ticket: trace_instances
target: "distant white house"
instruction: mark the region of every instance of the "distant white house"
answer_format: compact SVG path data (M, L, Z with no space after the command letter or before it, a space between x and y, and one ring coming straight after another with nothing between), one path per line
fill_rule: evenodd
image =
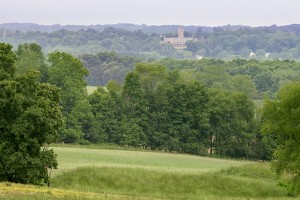
M255 57L257 55L253 52L250 52L249 57Z
M204 57L200 55L196 55L196 58L200 60L201 59Z

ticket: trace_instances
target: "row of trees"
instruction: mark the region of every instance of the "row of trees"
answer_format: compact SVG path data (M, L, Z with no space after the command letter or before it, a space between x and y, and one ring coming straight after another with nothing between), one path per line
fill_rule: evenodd
M278 61L280 60L272 61L266 61L250 60L238 59L227 61L212 59L192 60L188 60L162 59L162 60L155 62L166 66L170 69L177 69L197 79L202 81L207 85L214 87L224 87L228 89L232 89L236 88L236 90L245 92L249 97L256 99L262 99L265 95L274 97L279 88L291 81L300 81L300 62L290 61L291 60Z
M92 107L92 112L95 120L91 127L93 135L88 134L87 140L95 142L104 142L115 143L120 145L137 146L147 148L204 155L211 154L223 156L258 159L270 159L274 144L272 140L264 138L259 132L257 121L254 117L254 106L252 100L244 93L222 89L210 88L204 85L200 81L194 80L188 80L181 76L178 71L168 71L163 65L149 64L138 64L133 72L128 73L123 86L119 85L114 81L108 83L106 89L101 87L93 94L88 97L90 103Z
M229 61L211 59L191 60L162 59L158 61L148 60L148 63L152 63L165 66L171 70L179 70L182 76L189 80L193 79L197 80L210 87L220 88L221 87L232 90L241 91L245 92L251 98L261 99L264 95L273 96L273 97L280 87L289 82L292 81L300 80L300 62L291 61L287 60L283 61L263 61L238 59ZM138 63L147 61L133 57L119 55L114 52L105 52L94 55L87 54L80 57L85 67L89 70L90 74L86 79L89 85L106 85L109 80L117 80L120 84L124 82L125 75L134 69L134 66Z
M271 151L266 154L261 153L264 144L261 136L257 129L257 125L254 118L255 109L249 94L235 87L215 87L209 82L204 82L197 77L195 78L185 71L169 70L162 65L156 63L150 64L137 64L135 70L127 74L123 85L115 81L109 81L105 88L100 88L93 94L88 96L85 89L87 84L85 78L89 73L79 60L66 53L52 53L48 55L47 64L39 46L35 44L22 44L16 51L18 59L16 63L17 73L22 73L27 70L24 66L29 65L42 73L41 81L49 83L61 88L62 92L62 109L66 122L65 128L59 133L59 140L68 143L84 143L88 142L99 143L113 143L122 145L189 153L204 155L208 153L213 153L224 156L237 157L260 158L264 155L270 156ZM116 55L103 55L103 59L116 57ZM235 145L240 141L244 145ZM218 82L212 78L211 82Z
M285 87L275 101L267 101L263 116L263 131L268 135L262 135L259 128L261 120L259 113L255 112L253 102L247 93L226 86L222 87L215 87L213 83L200 81L184 71L174 70L169 70L164 66L156 63L148 64L137 64L134 70L126 75L124 84L120 84L115 81L109 81L106 87L100 87L91 95L87 96L85 78L88 74L87 70L79 60L68 54L58 52L49 54L47 63L39 45L33 44L21 44L14 54L12 46L1 43L0 48L0 78L1 100L0 117L1 122L0 131L0 181L9 181L25 183L34 183L49 182L48 170L57 167L56 156L52 151L47 149L47 144L54 141L62 141L68 143L113 143L124 146L130 146L168 151L201 155L213 154L219 156L269 160L277 144L277 150L274 156L279 160L275 164L278 173L286 171L293 174L295 188L298 188L299 178L298 166L299 132L297 125L299 120L299 82Z
M180 59L189 58L195 58L196 55L209 58L227 59L228 60L240 58L249 59L250 53L256 59L263 60L286 59L299 60L300 56L300 40L298 36L299 33L298 28L288 27L284 28L276 27L254 28L238 26L224 26L226 27L207 28L202 27L197 29L189 27L190 32L185 32L186 37L194 36L195 40L187 41L187 49L183 51L176 50L170 45L160 45L163 35L154 29L150 34L145 28L146 33L140 30L132 30L129 26L128 30L110 27L107 27L96 30L89 28L76 30L59 30L52 32L26 31L0 30L0 41L7 42L16 46L20 43L29 42L35 42L41 45L46 52L52 52L56 50L72 53L74 55L80 55L89 53L94 54L100 51L114 51L124 54L134 56L159 59L167 57ZM166 30L170 30L169 34L163 33L168 36L176 36L177 32L177 27L166 27Z
M91 85L96 86L100 85L104 86L111 80L116 80L119 82L123 82L125 76L128 72L132 71L137 63L145 62L145 60L140 58L128 56L124 56L116 53L117 52L100 52L94 55L90 54L85 54L79 57L79 58L83 63L85 67L89 70L89 74L86 80L90 86Z
M189 41L187 44L187 50L199 55L206 57L210 57L222 59L245 58L249 58L250 54L257 59L263 60L274 59L299 59L299 39L298 34L293 31L267 28L248 28L244 27L236 30L226 30L218 28L212 33L206 33L201 31L201 28L196 34L200 40L196 41Z

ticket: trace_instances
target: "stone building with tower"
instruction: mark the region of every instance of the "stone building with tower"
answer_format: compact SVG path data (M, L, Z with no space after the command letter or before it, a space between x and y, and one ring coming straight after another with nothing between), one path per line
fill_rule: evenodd
M166 38L164 35L164 40L160 43L163 44L170 44L176 49L185 49L186 47L186 42L190 40L193 40L193 38L190 38L184 37L184 29L183 27L179 27L178 30L178 37L176 37Z

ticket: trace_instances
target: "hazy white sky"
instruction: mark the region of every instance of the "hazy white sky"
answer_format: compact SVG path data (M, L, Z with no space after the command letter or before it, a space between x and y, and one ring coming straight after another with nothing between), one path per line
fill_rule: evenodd
M300 0L0 0L0 23L21 22L27 22L43 24L84 24L82 25L98 24L133 23L137 24L158 25L166 24L195 25L215 26L231 24L232 25L244 25L257 26L277 24L278 25L285 25L295 23L300 24Z

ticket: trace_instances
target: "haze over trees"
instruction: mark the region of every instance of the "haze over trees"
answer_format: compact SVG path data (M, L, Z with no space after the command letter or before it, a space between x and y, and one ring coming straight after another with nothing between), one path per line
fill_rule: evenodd
M187 49L183 51L175 50L171 45L160 45L163 35L170 36L177 36L177 30L178 26L155 26L153 27L128 24L123 24L108 26L94 25L96 26L51 26L47 27L26 25L2 24L0 27L0 41L10 43L17 47L18 43L35 42L42 46L45 52L49 53L57 50L67 52L77 56L84 54L95 54L101 51L115 51L119 53L138 57L159 59L169 57L179 59L192 59L197 57L213 58L230 60L238 58L264 60L283 60L287 59L294 60L299 60L300 41L299 36L300 30L299 25L261 27L234 26L208 27L187 26L185 34L188 37L193 36L195 40L187 42Z
M295 81L300 80L300 63L298 62L286 60L282 61L264 61L237 59L229 61L211 59L191 60L164 59L157 61L149 61L147 62L165 66L170 70L179 70L181 76L188 80L197 80L210 87L219 88L245 92L250 98L260 99L265 95L269 95L274 96L277 90L283 85L291 81ZM117 54L114 52L109 52L93 55L87 54L80 57L80 58L85 66L91 72L87 78L88 85L98 86L99 85L104 86L111 80L115 80L120 83L124 83L124 78L127 73L133 70L135 65L138 63L147 61L134 57L122 56Z
M298 62L290 61L268 61L244 60L240 59L228 61L210 59L183 61L171 59L165 59L148 63L142 63L142 59L119 55L114 52L100 53L96 55L83 55L80 60L66 53L57 52L49 54L47 61L39 45L31 43L20 44L16 51L17 59L15 65L18 73L28 72L33 69L39 70L41 74L39 81L52 84L61 88L62 101L61 103L63 115L66 120L66 125L59 133L58 141L69 143L114 143L120 145L139 147L203 155L212 154L223 156L259 159L270 159L275 146L271 138L260 133L259 126L261 114L258 107L254 105L252 99L260 100L265 94L274 96L280 86L291 81L299 80L299 71ZM92 95L87 95L86 88L87 84L86 79L102 84L107 87L100 87ZM83 64L87 66L91 73L88 77L88 71ZM103 77L106 71L105 80Z
M42 76L37 80L55 85L61 89L61 103L63 116L66 120L66 125L59 133L58 141L62 141L66 143L113 143L124 146L131 146L202 155L212 153L223 156L253 158L259 158L266 154L261 148L263 141L257 128L257 123L254 117L255 112L252 97L255 87L249 78L248 90L240 91L236 87L226 87L227 75L220 77L211 72L205 80L190 70L172 70L159 63L141 63L136 65L133 71L127 73L123 85L112 80L107 83L106 88L99 87L95 93L88 96L85 88L87 84L84 78L89 74L80 61L69 54L57 52L49 54L46 62L43 55L35 44L23 44L18 47L18 71L31 71L31 69L20 69L24 64L28 63L24 55L33 55L32 68L39 69ZM103 54L113 59L118 58L114 53ZM42 67L33 67L40 61ZM241 141L244 145L235 145ZM208 71L214 70L218 71L212 67ZM221 88L219 84L225 84ZM219 82L214 78L218 78Z
M88 144L93 143L112 143L122 146L199 155L212 155L224 157L268 160L272 159L273 152L277 148L275 155L279 162L275 165L278 172L291 172L295 178L295 188L298 188L297 156L293 157L291 165L286 165L286 154L297 155L297 126L293 126L298 123L297 102L298 84L293 82L300 80L300 62L285 60L263 61L240 59L228 61L214 59L188 60L163 59L159 60L147 59L120 55L115 52L103 52L95 55L87 54L78 57L62 52L54 52L44 55L41 46L35 43L19 44L14 53L11 46L1 42L0 58L1 96L1 118L0 169L4 169L0 176L0 180L27 183L49 182L48 169L55 168L57 164L53 151L47 150L47 143L56 142ZM272 98L276 97L274 101L267 101L263 116L260 111L262 98L267 95ZM86 89L89 84L100 85L93 94L88 95ZM15 169L16 160L25 161ZM283 127L272 126L278 120ZM262 119L263 131L270 134L262 134L260 128ZM281 87L284 88L277 98L276 94ZM291 117L291 120L282 119L281 116ZM15 175L24 169L26 173ZM291 143L294 148L286 148ZM141 34L137 32L130 36ZM280 130L285 126L285 131Z

